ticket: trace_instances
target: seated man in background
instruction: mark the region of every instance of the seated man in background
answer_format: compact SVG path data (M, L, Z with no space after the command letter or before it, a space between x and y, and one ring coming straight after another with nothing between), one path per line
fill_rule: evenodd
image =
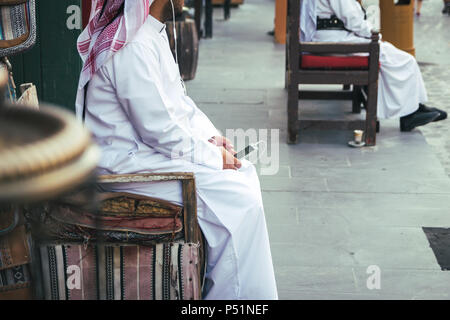
M172 18L174 13L182 10L183 0L155 0L95 0L93 4L90 22L78 39L78 48L84 64L80 79L76 108L78 117L83 118L103 151L99 166L100 174L125 174L149 172L195 172L198 213L198 221L208 244L206 278L204 299L277 299L277 292L259 181L255 168L250 162L236 160L230 142L219 134L218 130L185 93L178 66L175 62L169 45L164 22ZM110 191L121 191L165 199L177 203L182 203L181 187L178 182L109 185Z
M416 127L435 121L446 119L448 115L443 111L436 108L431 108L424 105L427 100L427 93L417 61L413 56L399 49L387 42L381 41L380 46L380 74L378 92L378 107L377 116L381 119L400 117L400 131L410 131ZM365 16L365 12L358 0L302 0L301 9L301 41L310 42L370 42L372 28Z

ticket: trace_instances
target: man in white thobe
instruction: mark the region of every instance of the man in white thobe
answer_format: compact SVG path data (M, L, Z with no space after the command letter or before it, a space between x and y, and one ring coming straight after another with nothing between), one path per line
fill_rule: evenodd
M430 122L442 120L448 116L445 112L436 108L431 108L424 105L427 100L427 94L419 67L415 58L411 55L399 49L387 42L380 41L380 71L378 95L378 118L383 119L400 117L400 127L402 131L410 131L417 126L424 125ZM361 5L355 0L302 0L301 13L301 41L324 42L370 42L372 26L365 17L365 13ZM318 28L318 19L329 19L334 16L342 22L343 27Z
M136 32L127 40L125 45L102 64L91 77L84 96L81 82L76 112L81 116L84 112L85 124L91 130L103 153L99 168L100 173L111 174L154 172L195 172L198 203L198 220L208 244L208 258L204 299L274 299L278 298L258 176L253 165L245 160L241 163L233 157L234 151L206 116L185 93L178 67L172 55L163 21L171 16L171 9L169 0L150 1L150 14ZM182 203L181 185L177 182L108 185L108 190L129 192L168 200L177 203ZM127 0L116 0L125 2L125 20L134 13L127 11ZM184 0L174 0L175 9L181 8ZM79 48L84 43L79 40Z

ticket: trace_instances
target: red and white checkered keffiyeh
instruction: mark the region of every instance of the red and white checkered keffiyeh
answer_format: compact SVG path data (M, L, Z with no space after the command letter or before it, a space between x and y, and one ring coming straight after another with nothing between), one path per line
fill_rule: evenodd
M149 14L150 6L154 0L93 0L89 23L78 38L77 47L84 64L81 72L78 90L82 90L96 72L112 55L123 47L140 28L146 20Z

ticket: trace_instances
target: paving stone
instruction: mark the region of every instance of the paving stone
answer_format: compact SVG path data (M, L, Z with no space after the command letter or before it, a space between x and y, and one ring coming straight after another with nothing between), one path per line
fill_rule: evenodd
M265 32L272 30L274 2L270 0L246 0L244 5L233 9L232 18L227 21L222 21L222 10L215 10L214 38L201 40L198 71L195 80L187 82L188 92L219 129L277 129L279 134L278 144L270 147L270 153L279 151L279 169L276 175L260 176L262 192L279 294L281 299L448 299L450 292L450 273L441 271L421 227L450 227L449 205L450 201L450 121L438 122L408 133L400 133L398 119L382 120L376 147L356 149L350 148L346 144L353 137L350 131L305 130L300 132L300 144L287 146L286 115L287 92L284 88L285 46L275 44ZM417 54L429 94L430 104L450 111L449 96L450 67L449 50L445 50L450 43L448 28L449 19L440 15L441 1L424 1L422 18L416 20L416 42ZM300 101L300 117L329 118L364 117L351 114L351 102L335 101ZM381 267L381 290L369 290L366 285L367 269L371 264ZM266 165L258 163L256 167L259 173ZM315 90L321 86L310 86Z

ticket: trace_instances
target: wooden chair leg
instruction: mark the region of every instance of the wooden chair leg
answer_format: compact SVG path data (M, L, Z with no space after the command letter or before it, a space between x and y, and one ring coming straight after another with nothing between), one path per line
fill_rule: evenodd
M204 21L205 27L205 38L212 38L213 34L213 9L212 0L206 0L205 5L205 23Z
M361 87L359 86L355 86L353 87L352 98L352 112L355 113L361 113L361 102L362 104L361 97Z
M288 144L298 144L298 134L299 136L298 127L298 117L299 113L298 106L299 101L298 98L298 84L293 85L291 82L288 89L288 111L287 109L288 115Z
M289 59L288 44L286 44L285 49L286 47L285 60L285 89L288 89L289 87L290 82L289 71ZM287 41L289 41L288 39Z
M195 22L199 40L202 36L202 28L201 24L202 18L203 4L203 0L195 0Z
M377 104L378 84L376 81L368 85L367 101L366 114L366 121L365 138L366 146L372 146L376 145L377 120Z

